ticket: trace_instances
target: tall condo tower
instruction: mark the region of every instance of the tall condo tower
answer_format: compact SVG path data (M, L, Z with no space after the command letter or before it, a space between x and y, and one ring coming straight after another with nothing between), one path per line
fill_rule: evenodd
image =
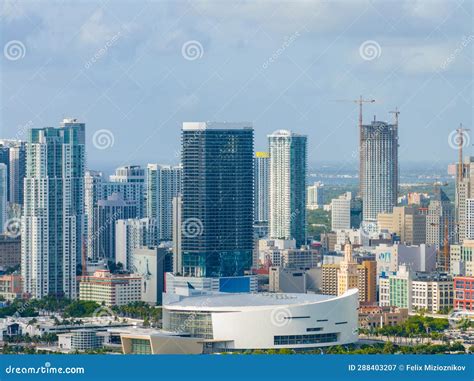
M21 266L24 293L36 298L41 298L47 295L65 296L74 300L77 296L76 266L80 263L81 257L84 194L85 136L85 124L75 119L64 119L59 128L48 127L29 129L26 150L27 163L26 171L23 214L21 227L22 231L22 247Z
M369 125L362 125L361 133L360 152L360 191L363 202L363 221L372 222L376 221L379 213L388 212L392 212L393 208L397 204L398 186L398 124L389 124L379 121L374 121Z
M306 237L306 186L307 164L307 136L296 134L286 130L279 130L268 136L269 142L270 164L270 237L280 239L295 239L297 246L304 245Z
M249 123L235 123L199 122L197 123L183 123L182 132L182 164L183 168L182 187L181 243L183 275L206 277L214 277L243 275L252 265L253 238L253 126Z
M255 173L254 184L254 218L256 223L262 223L267 224L269 219L269 167L270 157L268 152L256 152L254 162L254 169Z
M172 228L173 226L173 198L179 196L181 189L181 178L182 170L181 166L175 166L155 164L148 164L146 175L146 213L148 218L152 218L156 220L157 232L156 236L159 241L171 241L173 236Z

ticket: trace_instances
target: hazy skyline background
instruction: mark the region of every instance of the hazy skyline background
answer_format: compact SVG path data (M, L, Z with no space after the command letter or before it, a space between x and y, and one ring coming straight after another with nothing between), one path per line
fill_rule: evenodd
M336 99L375 98L378 102L364 107L364 122L369 123L375 114L379 120L392 121L391 109L400 108L400 162L424 161L435 165L456 160L452 134L461 121L467 128L472 127L472 80L474 35L472 21L472 2L459 0L377 1L355 1L247 2L211 1L196 2L140 1L21 1L3 1L0 8L2 45L0 137L25 139L26 127L58 126L63 117L75 117L86 123L88 168L100 170L125 164L154 162L175 163L179 161L180 129L183 121L251 121L255 127L255 150L267 149L266 135L278 129L289 129L309 136L309 163L336 161L354 165L358 158L357 104L335 101ZM92 142L95 133L104 129L110 132L107 149L99 149ZM472 153L470 140L465 147L466 154Z

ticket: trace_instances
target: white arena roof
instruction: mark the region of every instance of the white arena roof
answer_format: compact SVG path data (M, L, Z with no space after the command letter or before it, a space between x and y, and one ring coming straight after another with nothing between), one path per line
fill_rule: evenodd
M269 307L274 306L290 306L312 304L330 301L331 300L342 299L357 292L357 289L353 289L340 296L315 294L277 293L257 293L253 294L237 293L217 293L186 297L180 301L168 303L164 307L171 310L175 310L228 311L233 311L245 309L252 309Z

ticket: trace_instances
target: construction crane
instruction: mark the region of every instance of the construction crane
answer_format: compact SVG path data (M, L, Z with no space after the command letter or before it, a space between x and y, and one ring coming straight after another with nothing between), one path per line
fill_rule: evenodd
M395 125L397 128L398 129L399 116L400 112L396 106L395 110L391 111L389 111L390 114L394 114L395 124Z
M361 154L362 140L362 136L363 114L363 104L366 103L374 103L377 101L374 99L364 99L361 94L359 98L360 99L351 99L353 100L345 99L339 99L334 101L339 102L348 102L357 103L359 106L359 125L358 123L359 131L359 154ZM359 160L359 178L361 178L362 170L363 160ZM362 192L362 185L360 182L360 187L359 191Z

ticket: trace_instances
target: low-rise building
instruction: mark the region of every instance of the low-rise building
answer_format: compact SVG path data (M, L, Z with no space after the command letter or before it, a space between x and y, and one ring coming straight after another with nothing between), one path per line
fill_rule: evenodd
M457 310L470 311L474 311L474 277L454 277L454 309Z
M372 328L376 328L386 326L393 326L401 324L405 322L408 318L408 308L401 308L394 306L385 306L385 307L373 305L361 305L359 308L359 327L368 329Z
M21 274L13 274L8 274L0 275L0 296L7 300L11 300L21 297L22 291Z
M450 246L450 271L452 275L466 276L470 277L474 276L474 240L464 240L462 245L455 244Z
M21 259L21 236L15 237L10 236L5 234L0 234L0 269L4 269L13 268L20 265Z
M410 311L425 310L431 313L436 313L453 307L453 287L452 280L447 274L435 272L428 273L424 272L413 272L407 266L401 265L398 271L382 275L379 280L379 305L387 307L392 306L406 308Z
M94 301L99 304L103 304L109 307L117 305L124 305L141 300L142 288L142 280L140 276L132 275L113 274L106 270L101 270L94 272L93 276L81 276L79 284L80 296L80 300L85 300Z

